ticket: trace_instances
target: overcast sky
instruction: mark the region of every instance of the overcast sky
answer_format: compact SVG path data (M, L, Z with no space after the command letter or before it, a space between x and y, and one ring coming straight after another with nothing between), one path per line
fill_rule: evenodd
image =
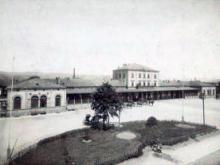
M162 78L178 79L185 78L189 79L198 78L220 78L220 0L0 0L0 71L11 71L12 56L15 56L15 71L24 71L55 72L71 73L75 66L77 74L111 74L113 69L124 63L139 63L159 70Z

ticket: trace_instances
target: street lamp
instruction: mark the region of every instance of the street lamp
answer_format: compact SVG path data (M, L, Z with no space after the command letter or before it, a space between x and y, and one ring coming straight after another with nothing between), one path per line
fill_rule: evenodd
M203 109L203 125L205 125L205 107L204 102L205 98L205 94L206 93L202 92L199 94L199 98L202 99Z

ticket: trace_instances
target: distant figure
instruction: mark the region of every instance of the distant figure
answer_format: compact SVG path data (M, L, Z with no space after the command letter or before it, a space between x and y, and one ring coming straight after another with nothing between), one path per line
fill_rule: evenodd
M149 105L152 105L153 107L154 101L155 100L149 100Z

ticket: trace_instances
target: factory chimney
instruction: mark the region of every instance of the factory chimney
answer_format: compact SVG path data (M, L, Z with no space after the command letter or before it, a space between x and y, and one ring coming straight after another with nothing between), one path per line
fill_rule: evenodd
M75 68L73 68L73 80L76 76L75 75Z

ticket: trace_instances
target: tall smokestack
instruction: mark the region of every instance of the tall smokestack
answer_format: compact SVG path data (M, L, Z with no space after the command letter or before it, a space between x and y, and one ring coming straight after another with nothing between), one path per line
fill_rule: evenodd
M73 68L73 78L75 78L75 68Z

